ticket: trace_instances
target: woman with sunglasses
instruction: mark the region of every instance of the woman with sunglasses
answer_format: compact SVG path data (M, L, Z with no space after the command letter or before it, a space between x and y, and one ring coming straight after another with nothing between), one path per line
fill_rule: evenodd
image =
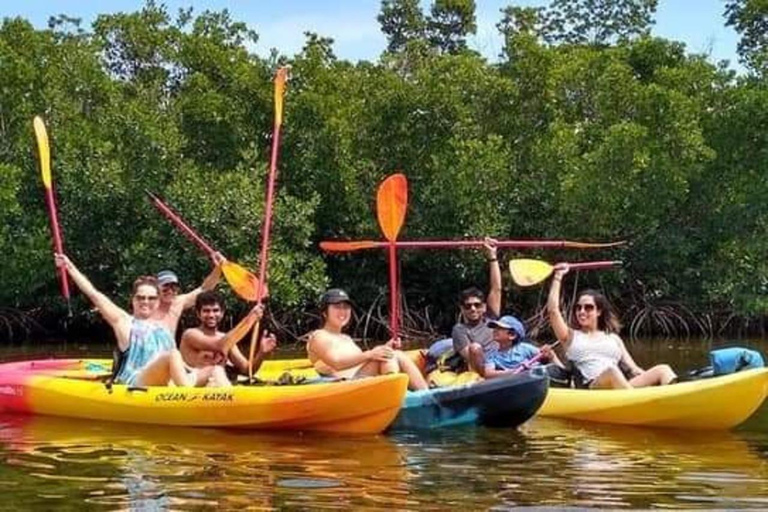
M669 365L664 364L655 366L648 370L644 370L635 363L618 334L621 327L620 323L610 304L602 294L594 290L585 290L580 293L574 308L571 324L567 323L560 310L560 295L562 278L570 270L567 264L562 263L554 266L554 274L548 298L547 306L551 325L557 338L560 342L567 357L581 374L583 381L582 386L592 388L629 388L671 384L678 378ZM623 364L630 376L625 376L621 368Z
M160 385L165 387L170 381L179 386L189 385L180 352L176 348L175 342L165 328L150 319L158 307L160 293L156 278L152 276L140 276L133 284L131 301L132 314L128 313L99 291L91 283L64 254L56 254L56 263L59 268L65 269L76 285L89 299L114 331L120 352L125 354L125 360L113 383L139 387Z

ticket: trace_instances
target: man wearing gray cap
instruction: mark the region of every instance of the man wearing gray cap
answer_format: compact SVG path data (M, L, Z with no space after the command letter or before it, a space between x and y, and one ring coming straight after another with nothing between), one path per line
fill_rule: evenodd
M221 264L225 260L221 254L217 253L213 257L214 268L200 286L188 293L180 294L180 286L178 277L172 270L163 270L157 274L157 279L160 290L160 303L152 319L159 323L169 331L171 336L175 338L177 328L181 316L185 310L194 307L197 296L204 291L213 290L219 282L221 275Z

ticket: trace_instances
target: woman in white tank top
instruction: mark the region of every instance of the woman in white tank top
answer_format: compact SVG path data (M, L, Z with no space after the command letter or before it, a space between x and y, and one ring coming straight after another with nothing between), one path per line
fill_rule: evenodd
M655 366L648 370L644 370L635 363L618 334L621 326L607 299L600 293L593 290L588 290L581 292L575 305L571 325L565 320L560 310L560 294L562 277L570 270L567 264L557 264L555 268L547 305L551 325L567 356L581 373L590 388L628 388L670 384L676 381L677 377L671 368L665 364ZM630 374L629 380L622 371L619 364L624 364Z

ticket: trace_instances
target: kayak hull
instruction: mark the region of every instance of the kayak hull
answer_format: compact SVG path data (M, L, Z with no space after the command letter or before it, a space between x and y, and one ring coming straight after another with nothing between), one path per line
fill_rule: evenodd
M655 427L701 430L722 430L732 428L747 420L760 406L768 395L768 368L759 368L723 376L671 385L623 390L594 390L551 388L538 414L542 416L594 422Z
M469 425L481 425L497 427L517 427L532 417L543 403L549 387L549 380L544 372L531 371L516 375L462 385L419 391L408 392L402 407L390 430L415 429L430 429Z
M236 386L229 388L198 388L163 386L143 388L130 388L123 385L107 386L99 380L88 379L90 361L67 360L62 362L31 362L0 365L0 410L22 413L132 423L198 427L218 427L239 429L321 431L345 433L380 433L393 421L399 410L407 389L407 375L392 375L345 382L279 386Z

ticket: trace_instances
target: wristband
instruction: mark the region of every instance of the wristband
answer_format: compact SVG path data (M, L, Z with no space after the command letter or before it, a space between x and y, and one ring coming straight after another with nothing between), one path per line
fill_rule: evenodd
M489 264L491 262L497 262L498 260L498 258L491 258L493 259L488 259Z

